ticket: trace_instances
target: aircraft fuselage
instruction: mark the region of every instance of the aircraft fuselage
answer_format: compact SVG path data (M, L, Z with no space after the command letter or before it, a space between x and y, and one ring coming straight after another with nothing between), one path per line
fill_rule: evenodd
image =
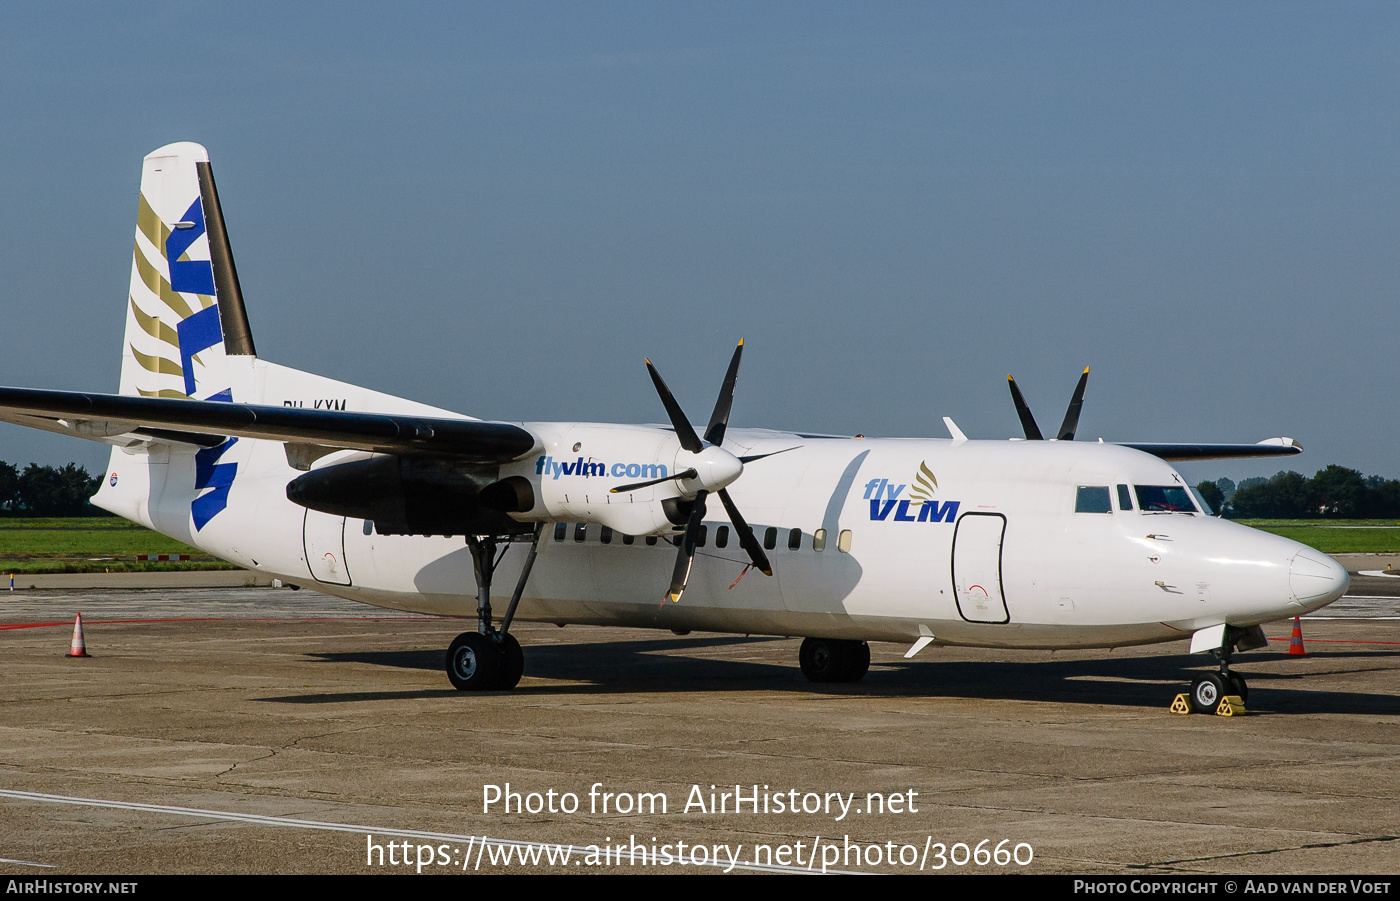
M816 438L758 430L731 430L727 443L750 455L794 448L751 465L731 490L774 564L772 579L751 570L721 511L713 511L682 602L661 599L676 550L665 538L634 536L601 524L657 507L655 493L676 493L669 485L617 496L608 490L671 452L675 437L650 426L525 423L545 444L539 455L502 467L499 475L529 478L540 499L539 517L563 518L557 506L569 503L574 521L546 523L518 619L904 642L1034 648L1104 647L1174 640L1219 623L1242 627L1296 615L1332 602L1346 589L1346 573L1330 559L1295 542L1199 513L1144 510L1139 494L1186 487L1171 465L1139 451L1100 443ZM141 493L105 485L96 502L197 547L277 578L373 605L429 614L475 616L473 562L462 538L380 534L367 522L304 509L287 500L284 486L296 476L279 442L243 440L227 450L219 462L240 467L221 512L196 531L190 511L197 498L193 454L169 454L160 492L132 505ZM599 431L645 431L657 437L643 462L596 452L576 438ZM506 552L494 583L493 604L506 604L529 545L518 541Z

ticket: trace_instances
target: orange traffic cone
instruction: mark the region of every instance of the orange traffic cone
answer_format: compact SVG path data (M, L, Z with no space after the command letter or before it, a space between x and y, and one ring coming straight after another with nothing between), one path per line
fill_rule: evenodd
M72 657L89 657L86 651L81 619L81 613L78 613L75 620L75 624L72 638L70 652L65 656Z
M1302 638L1300 618L1295 617L1292 633L1290 640L1289 653L1291 655L1304 656L1305 652Z

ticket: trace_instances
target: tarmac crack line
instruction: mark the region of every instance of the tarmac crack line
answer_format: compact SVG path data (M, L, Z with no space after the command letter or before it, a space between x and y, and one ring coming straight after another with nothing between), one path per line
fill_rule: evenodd
M266 753L252 757L246 760L234 763L225 770L218 773L214 774L213 779L218 780L231 773L241 765L274 758L277 754L277 748L270 748Z
M1390 842L1400 840L1400 836L1388 835L1361 837L1345 841L1330 842L1307 844L1286 848L1265 849L1158 862L1150 864L1126 865L1129 869L1155 867L1168 867L1196 863L1204 863L1237 858L1259 857L1295 851L1318 850L1376 843Z

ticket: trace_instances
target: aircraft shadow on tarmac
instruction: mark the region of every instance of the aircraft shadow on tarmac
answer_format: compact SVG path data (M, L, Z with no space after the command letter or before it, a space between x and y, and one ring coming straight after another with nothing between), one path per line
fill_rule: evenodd
M961 698L1165 708L1196 673L1213 669L1213 660L1203 655L1118 656L1040 660L939 661L933 648L920 660L877 661L861 683L820 685L807 682L796 665L691 655L701 649L743 648L784 639L718 636L597 643L535 645L528 650L524 682L509 694L534 695L725 692L800 692L804 694L892 697ZM1396 670L1383 662L1398 656L1396 651L1340 649L1310 652L1310 666L1286 673L1260 671L1257 665L1291 660L1286 652L1240 654L1233 668L1247 677L1251 690L1250 711L1256 713L1327 713L1400 714L1400 697L1388 694L1326 690L1310 687L1334 674L1366 674ZM435 650L347 652L311 655L327 664L354 664L441 672L444 652ZM312 704L459 696L466 702L478 693L460 693L445 686L439 690L343 692L261 698L267 702ZM571 684L540 684L539 679Z

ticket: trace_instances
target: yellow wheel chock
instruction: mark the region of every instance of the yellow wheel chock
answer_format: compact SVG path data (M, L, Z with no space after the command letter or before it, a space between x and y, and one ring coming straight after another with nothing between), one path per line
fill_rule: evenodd
M1237 695L1229 695L1222 698L1220 703L1215 712L1218 716L1240 716L1246 713L1245 705L1241 697ZM1178 693L1170 707L1170 712L1176 714L1188 714L1192 713L1187 693Z
M1220 705L1216 708L1216 714L1222 716L1235 716L1244 715L1246 711L1244 703L1241 697L1237 695L1228 695L1222 698Z

